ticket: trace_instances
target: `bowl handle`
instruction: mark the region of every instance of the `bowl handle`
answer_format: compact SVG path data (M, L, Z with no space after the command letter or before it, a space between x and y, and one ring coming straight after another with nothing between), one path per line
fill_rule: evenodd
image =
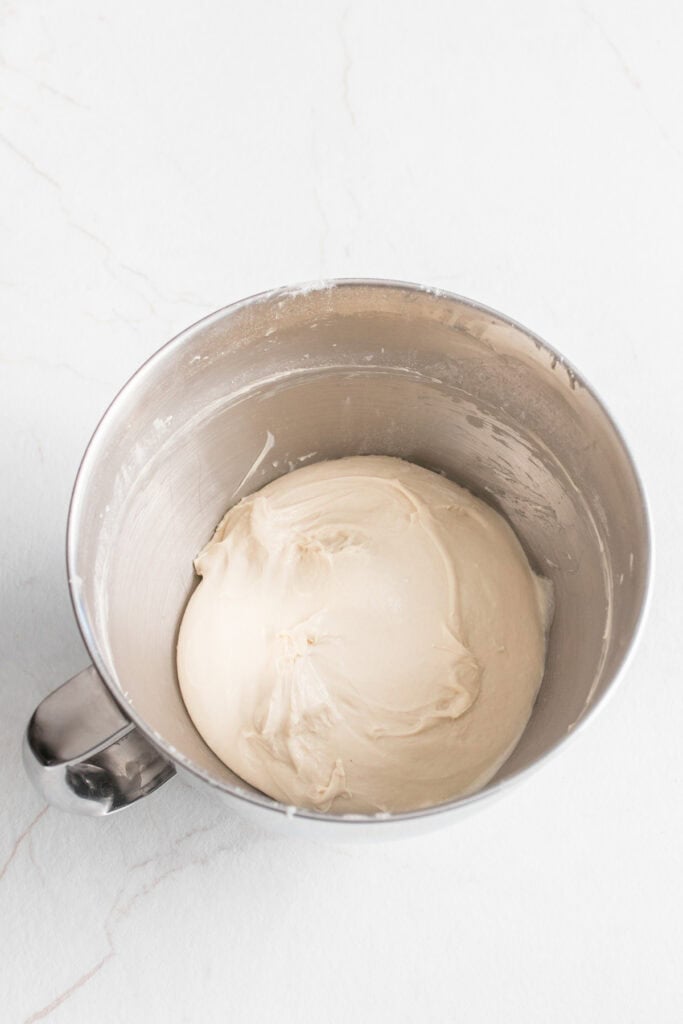
M23 747L24 761L28 776L49 802L67 810L93 816L102 816L121 809L154 791L176 773L174 768L124 715L93 667L89 666L50 694L38 705L27 726Z

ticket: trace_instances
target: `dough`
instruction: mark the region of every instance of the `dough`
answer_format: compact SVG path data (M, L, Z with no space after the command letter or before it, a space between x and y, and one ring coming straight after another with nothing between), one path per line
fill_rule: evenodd
M543 675L546 629L550 612L549 584L535 576L512 529L492 508L445 478L399 459L362 456L314 464L279 478L229 510L194 564L202 580L191 597L182 622L178 647L178 679L189 714L206 743L243 780L283 803L337 813L397 812L433 805L476 790L489 780L515 747L529 717Z

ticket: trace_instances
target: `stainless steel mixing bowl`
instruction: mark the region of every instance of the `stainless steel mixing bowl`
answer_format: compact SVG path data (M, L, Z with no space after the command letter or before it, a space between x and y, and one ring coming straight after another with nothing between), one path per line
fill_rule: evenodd
M622 670L641 622L650 572L650 540L644 493L623 439L597 396L560 355L524 328L496 312L452 294L402 283L356 280L277 290L239 302L190 327L146 362L117 396L95 431L76 479L68 525L68 575L75 613L94 665L47 697L30 720L24 756L30 773L52 802L90 814L107 814L149 793L177 771L210 787L233 808L266 823L348 837L402 834L446 822L503 790L538 765L593 713ZM554 582L556 606L544 679L531 720L519 744L496 778L479 794L430 809L389 816L336 816L286 808L243 783L206 746L187 715L175 677L175 647L178 624L194 582L192 561L228 505L282 473L312 461L363 453L396 455L444 473L478 493L508 517L537 571Z

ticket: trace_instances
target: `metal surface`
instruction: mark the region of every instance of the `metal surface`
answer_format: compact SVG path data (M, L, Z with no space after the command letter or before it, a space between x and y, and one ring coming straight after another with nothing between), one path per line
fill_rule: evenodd
M127 384L103 418L84 457L73 494L68 533L68 566L75 613L96 667L127 717L180 771L210 785L236 809L253 814L262 823L305 827L344 838L399 834L443 822L489 798L543 760L590 714L621 672L642 616L650 572L650 543L645 499L625 444L599 400L564 359L528 331L495 312L450 294L394 282L345 281L263 294L222 310L187 330L149 360ZM229 504L289 469L317 460L361 453L394 454L443 472L485 498L507 516L538 571L554 580L556 606L544 680L529 726L506 765L480 794L436 808L384 818L335 816L289 810L244 784L208 750L191 723L177 688L174 659L178 624L193 583L192 560Z
M26 730L24 745L24 761L29 775L50 802L64 809L94 816L100 816L123 808L153 791L175 774L172 764L160 755L121 711L91 665L50 694L35 711Z

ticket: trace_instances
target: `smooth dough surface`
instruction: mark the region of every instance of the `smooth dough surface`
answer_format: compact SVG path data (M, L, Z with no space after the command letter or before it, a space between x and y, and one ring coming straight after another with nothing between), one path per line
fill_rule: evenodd
M289 805L339 813L395 812L437 804L483 787L512 751L528 720L543 674L550 585L535 576L512 529L491 507L442 476L393 457L360 456L315 464L282 476L229 510L194 564L202 580L189 601L179 634L178 669L182 694L191 717L206 743L236 774L266 794Z

